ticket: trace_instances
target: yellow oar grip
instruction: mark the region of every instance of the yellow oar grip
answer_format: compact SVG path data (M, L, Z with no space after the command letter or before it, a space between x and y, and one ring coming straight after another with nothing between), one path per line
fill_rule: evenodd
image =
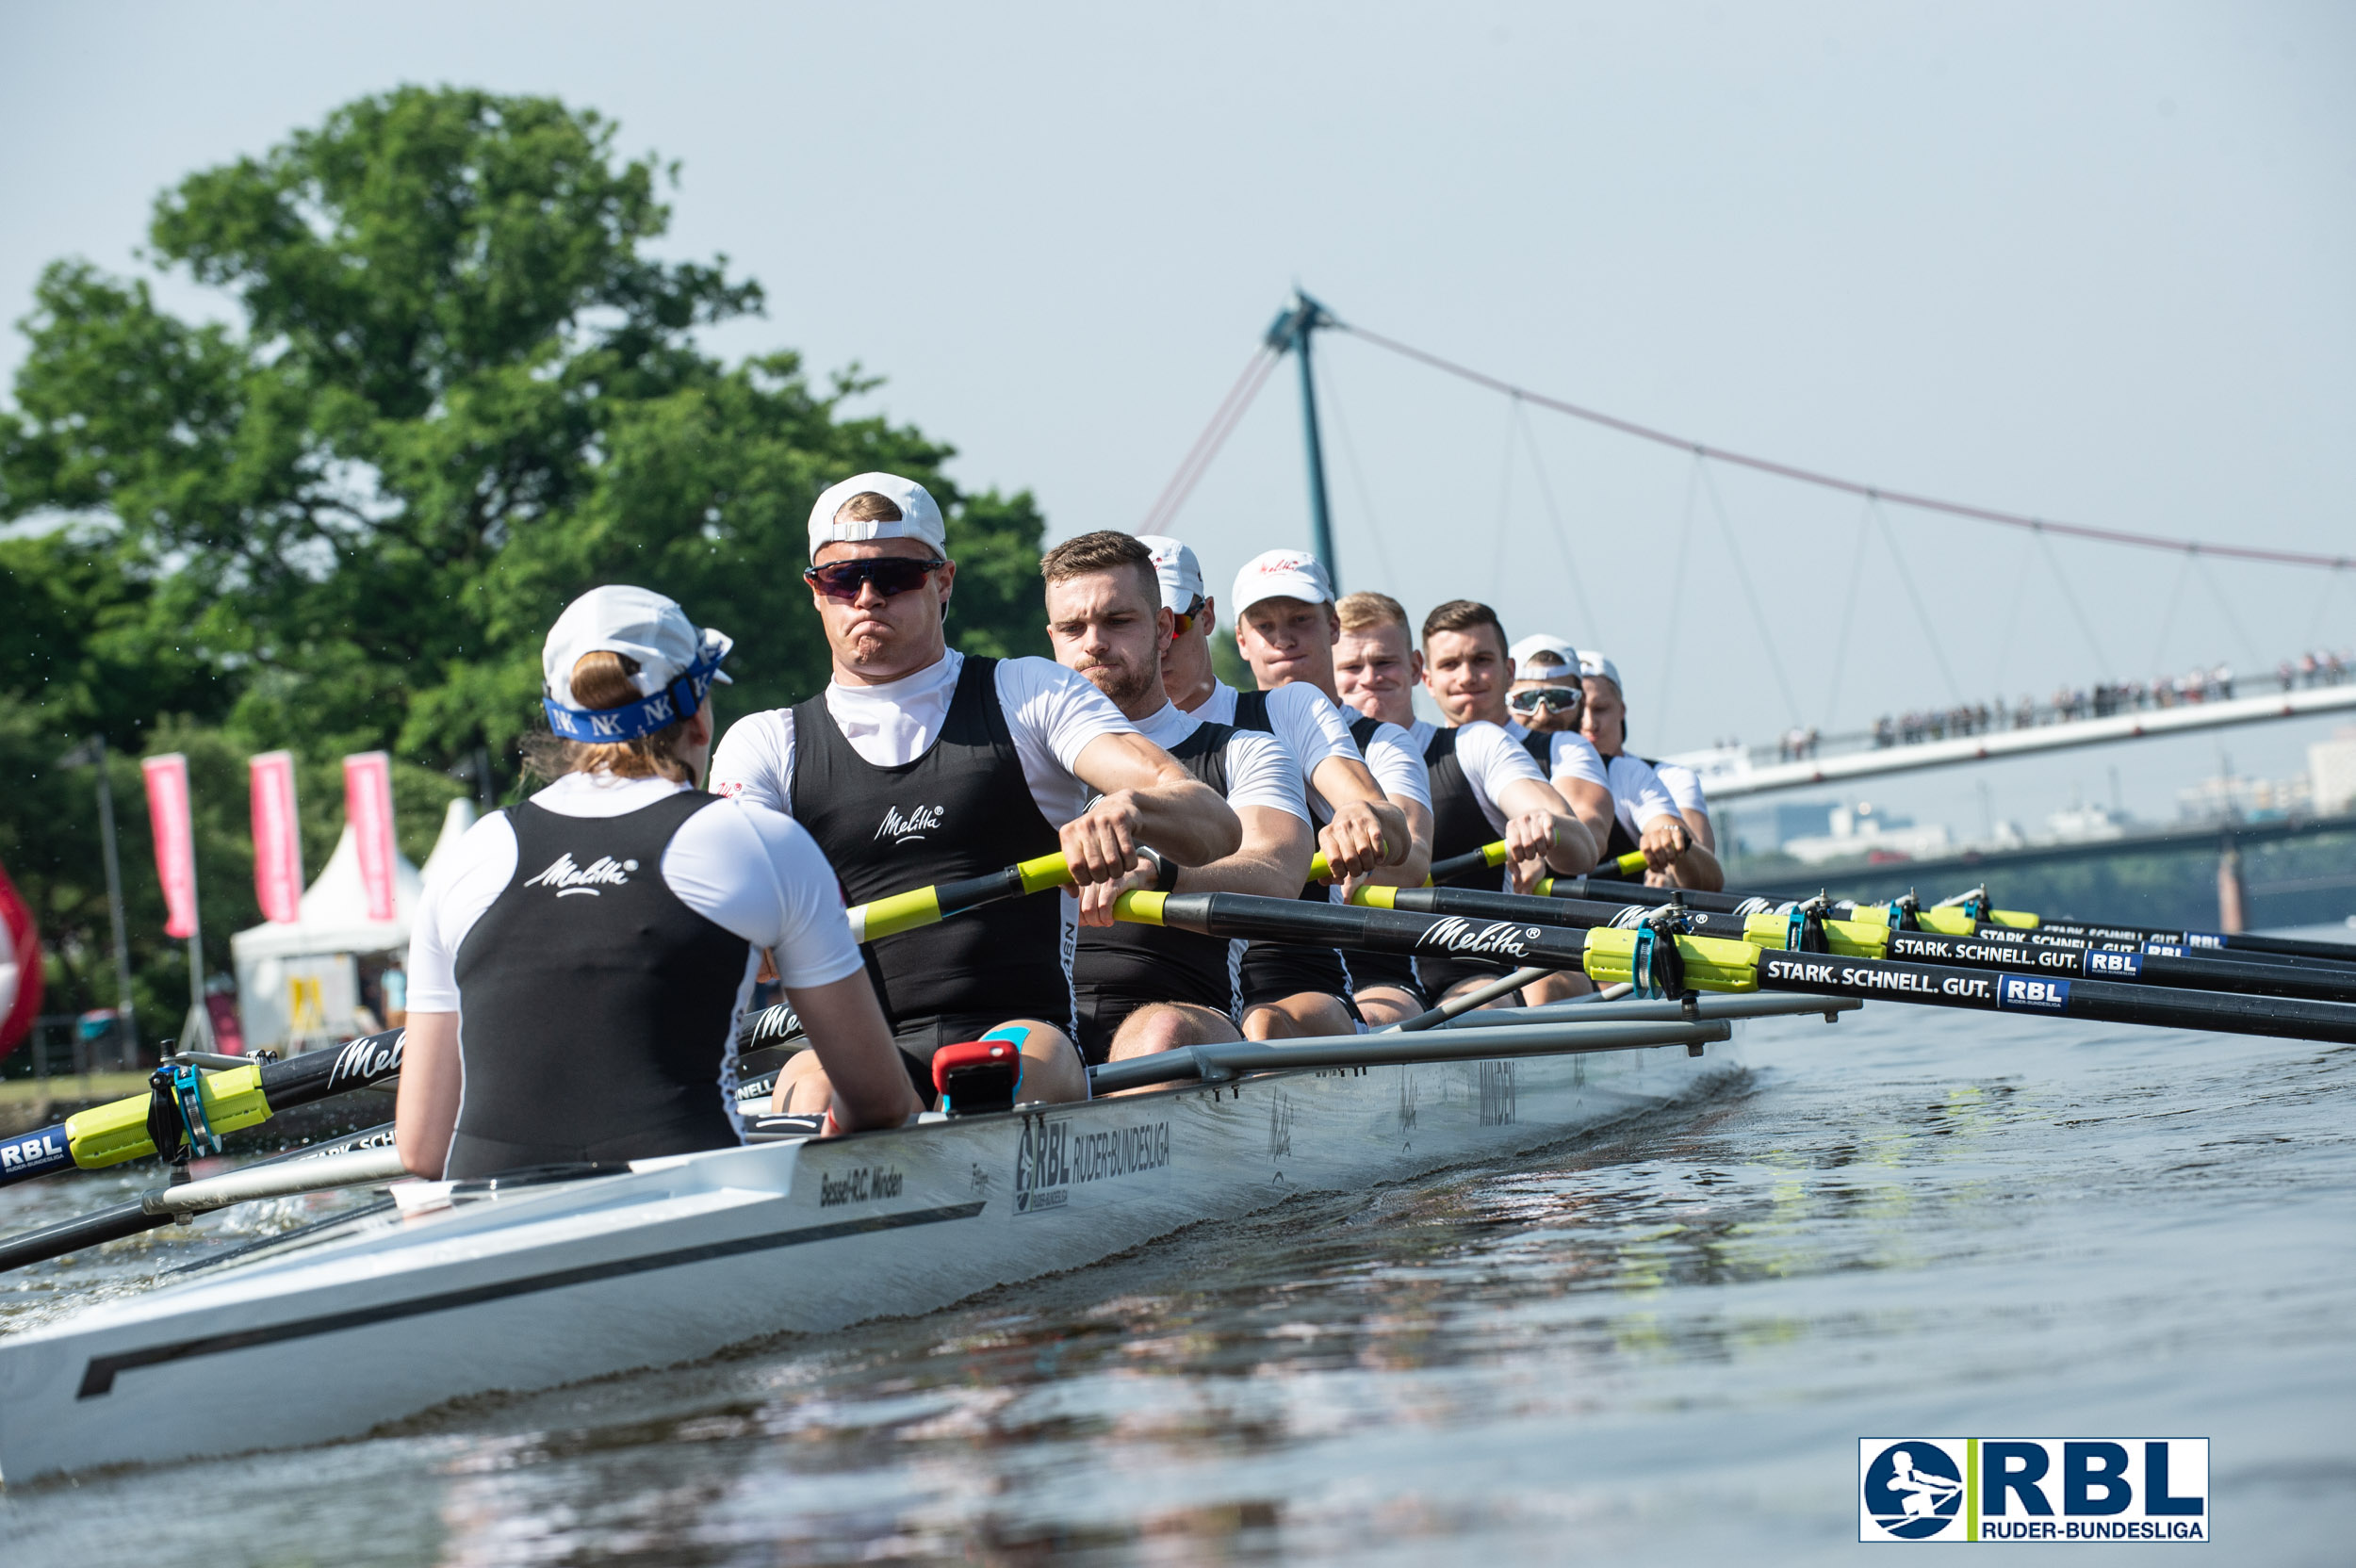
M1307 879L1311 881L1329 881L1333 874L1327 857L1321 850L1313 857Z
M1115 919L1138 923L1161 925L1164 906L1169 894L1148 890L1132 890L1120 895L1114 903Z
M155 1152L146 1126L149 1098L142 1094L94 1107L70 1117L65 1124L69 1149L77 1167L101 1169ZM266 1120L272 1112L261 1088L259 1064L201 1075L201 1097L207 1123L215 1135L233 1132Z
M925 887L857 906L847 911L854 942L871 941L937 923L941 918L937 888Z
M1072 886L1075 879L1064 857L1058 853L1018 863L1016 869L1020 874L1023 891L1026 894L1052 889Z
M1368 885L1354 891L1349 901L1352 905L1391 910L1396 907L1395 900L1398 890L1392 887Z
M1631 851L1617 858L1613 864L1624 875L1632 875L1642 872L1646 868L1646 858L1642 851Z

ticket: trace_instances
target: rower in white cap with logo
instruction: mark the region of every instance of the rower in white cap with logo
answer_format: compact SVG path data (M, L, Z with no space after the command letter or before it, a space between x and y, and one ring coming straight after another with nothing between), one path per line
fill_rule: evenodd
M789 813L817 838L855 904L991 872L1059 851L1081 885L1120 880L1148 845L1177 865L1201 865L1234 853L1242 832L1228 804L1150 741L1087 678L1046 659L971 657L948 646L946 624L957 575L942 513L925 487L901 476L873 471L842 481L818 497L810 514L808 585L832 657L832 681L798 706L753 714L730 727L714 760L715 788ZM1023 1056L1020 1102L1083 1100L1088 1081L1076 1044L1071 966L1078 906L1072 897L1006 900L867 944L868 970L919 1093L934 1098L933 1056L942 1047L984 1038L1014 1042ZM826 1083L818 1064L797 1055L778 1081L783 1110L807 1111L823 1104Z
M919 1109L851 940L833 870L808 833L781 814L701 792L712 734L711 694L731 640L693 623L674 600L641 588L610 585L582 596L561 615L544 644L546 732L528 744L527 767L551 782L527 802L479 820L434 873L412 926L406 1040L396 1122L402 1162L417 1175L471 1179L528 1167L643 1159L734 1144L732 1040L763 954L769 956L833 1083L832 1120L843 1131L896 1125Z
M1430 864L1431 806L1423 761L1402 731L1341 708L1335 696L1333 653L1339 628L1330 579L1315 557L1300 550L1272 550L1252 559L1237 575L1234 593L1238 649L1253 669L1260 690L1241 694L1213 677L1206 685L1198 678L1208 670L1207 621L1173 642L1173 656L1166 662L1166 685L1177 706L1207 721L1275 733L1301 767L1320 845L1338 879L1367 878L1419 885ZM1355 997L1341 956L1327 948L1253 942L1242 956L1239 974L1246 1035L1256 1039L1346 1032L1358 1021L1388 1021L1415 1009L1414 995L1386 987ZM1332 897L1328 889L1312 883L1300 895L1316 901ZM1203 643L1177 650L1189 636Z
M1581 731L1605 760L1616 809L1609 855L1640 848L1646 857L1650 883L1714 891L1724 887L1724 872L1714 854L1714 837L1697 776L1677 764L1657 764L1626 751L1627 708L1620 673L1612 661L1598 650L1578 649L1576 658L1583 693Z

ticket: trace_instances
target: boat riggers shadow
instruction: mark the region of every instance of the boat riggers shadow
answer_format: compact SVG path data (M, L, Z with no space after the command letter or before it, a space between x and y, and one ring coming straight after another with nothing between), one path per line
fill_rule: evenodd
M276 1061L259 1061L224 1070L193 1074L184 1093L173 1097L173 1123L164 1129L175 1146L217 1152L221 1135L262 1123L278 1112L388 1081L399 1073L404 1031L397 1029L353 1039L342 1046ZM157 1097L144 1093L84 1110L55 1125L0 1140L0 1186L71 1168L100 1169L158 1152L150 1118Z
M1599 984L1628 982L1640 995L1680 996L1685 990L1809 992L1988 1011L2018 1011L2096 1021L2356 1043L2356 1004L2277 996L2169 988L2114 980L2070 978L2029 971L1992 971L1764 948L1750 941L1687 935L1696 911L1667 905L1642 914L1633 925L1579 927L1529 920L1484 921L1460 915L1431 916L1360 906L1324 906L1228 893L1173 895L1130 892L1115 906L1119 917L1219 937L1305 941L1400 953L1469 954L1581 971Z

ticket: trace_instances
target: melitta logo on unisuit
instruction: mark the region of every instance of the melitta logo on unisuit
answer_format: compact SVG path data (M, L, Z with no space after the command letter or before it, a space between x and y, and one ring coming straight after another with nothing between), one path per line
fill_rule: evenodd
M1861 1542L2203 1542L2208 1540L2209 1440L2198 1438L2016 1438L1859 1439L1859 1536Z
M895 805L889 805L874 837L877 839L891 838L897 844L923 838L924 834L941 827L945 820L945 808L941 806L919 806L905 813Z
M636 859L615 861L610 857L599 857L586 868L577 867L569 852L565 850L543 872L526 881L525 887L545 886L558 890L557 896L561 898L581 894L600 897L599 887L626 885L629 874L639 868Z

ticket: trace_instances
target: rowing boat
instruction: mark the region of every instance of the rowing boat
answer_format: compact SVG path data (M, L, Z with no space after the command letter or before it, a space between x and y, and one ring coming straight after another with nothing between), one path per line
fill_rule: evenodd
M0 1475L13 1485L61 1472L334 1441L487 1390L524 1391L701 1357L749 1340L938 1309L984 1290L1091 1264L1188 1226L1261 1211L1299 1194L1356 1189L1562 1140L1693 1094L1725 1062L1694 1059L1739 1017L1851 1007L1822 998L1713 998L1649 1022L1611 1021L1527 1028L1394 1037L1397 1051L1447 1058L1268 1070L1156 1092L966 1118L826 1140L796 1139L646 1161L610 1171L572 1167L478 1183L404 1182L360 1213L168 1276L159 1286L0 1340Z

